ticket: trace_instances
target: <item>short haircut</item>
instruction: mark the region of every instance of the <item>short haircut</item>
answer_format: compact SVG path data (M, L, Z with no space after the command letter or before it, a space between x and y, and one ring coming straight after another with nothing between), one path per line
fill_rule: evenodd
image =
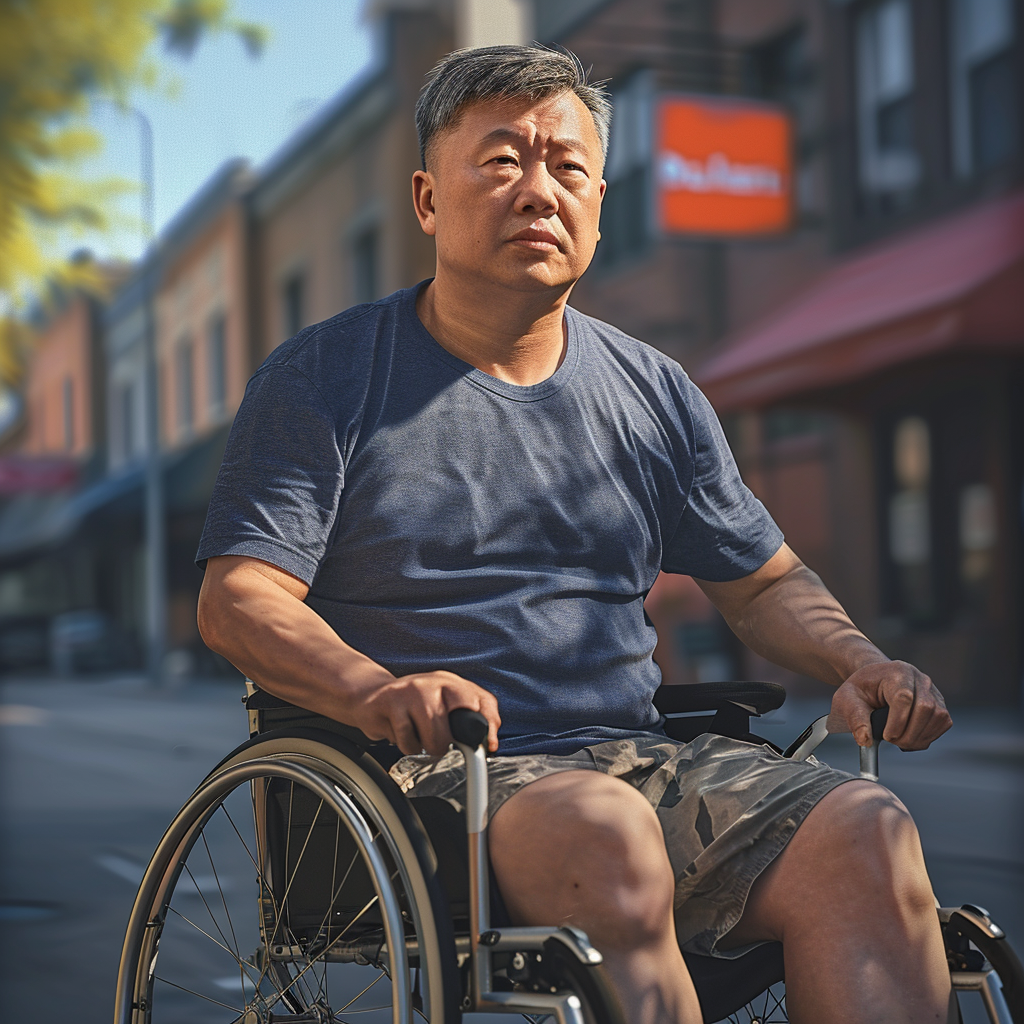
M607 155L612 106L603 82L588 82L588 72L577 57L569 51L555 50L536 45L507 45L460 49L448 54L431 71L417 101L415 114L422 168L426 169L427 148L437 134L455 126L465 105L478 100L525 98L538 100L572 90L592 114L604 157Z

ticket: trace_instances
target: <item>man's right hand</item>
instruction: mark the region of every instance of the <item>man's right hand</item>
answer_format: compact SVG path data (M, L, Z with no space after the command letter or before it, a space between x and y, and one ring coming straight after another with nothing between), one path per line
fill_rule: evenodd
M487 748L492 754L498 747L497 731L500 725L497 702L491 693L474 683L448 671L440 670L407 675L379 685L364 692L348 718L372 740L388 740L406 754L418 754L424 751L435 757L442 757L453 740L448 723L448 712L460 707L478 711L487 718L489 725Z

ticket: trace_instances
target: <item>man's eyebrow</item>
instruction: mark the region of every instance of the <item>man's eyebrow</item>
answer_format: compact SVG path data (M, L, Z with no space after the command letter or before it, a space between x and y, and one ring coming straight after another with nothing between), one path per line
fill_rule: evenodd
M522 143L526 137L522 133L513 129L498 127L487 133L480 141L481 146L496 142ZM586 144L582 141L573 137L553 138L550 143L557 148L567 150L586 151Z

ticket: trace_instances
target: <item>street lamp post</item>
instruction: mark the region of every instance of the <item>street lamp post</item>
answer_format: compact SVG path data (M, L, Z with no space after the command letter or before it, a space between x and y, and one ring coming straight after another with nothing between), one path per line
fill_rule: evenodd
M140 126L141 169L143 182L142 213L147 232L147 245L143 260L143 329L146 457L144 519L145 563L146 669L151 685L160 686L163 680L163 663L166 644L167 596L166 545L166 526L160 438L159 379L156 337L155 299L156 285L154 207L154 149L152 124L144 112L131 105L130 110Z

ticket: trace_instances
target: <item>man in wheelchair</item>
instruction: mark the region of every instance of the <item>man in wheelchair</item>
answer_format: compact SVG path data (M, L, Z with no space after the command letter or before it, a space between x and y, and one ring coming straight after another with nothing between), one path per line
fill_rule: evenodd
M497 47L452 53L435 68L416 108L422 163L412 180L415 213L438 251L435 278L305 329L277 349L251 379L233 428L197 558L206 569L198 616L204 640L270 693L393 744L405 755L391 771L409 795L464 800L463 758L451 746L447 712L460 706L480 711L489 720L490 852L496 878L515 924L574 924L599 948L631 1022L699 1022L702 1016L680 949L726 958L763 939L783 942L789 1012L795 1021L946 1021L951 980L917 833L905 808L889 791L814 761L788 761L765 746L708 733L687 744L667 738L651 699L660 681L643 601L659 571L692 574L745 644L778 664L836 685L832 712L867 746L872 708L890 706L884 738L907 750L925 748L951 726L942 698L925 674L889 659L859 631L741 481L716 417L677 362L566 305L597 244L610 116L608 97L572 56L536 48Z

